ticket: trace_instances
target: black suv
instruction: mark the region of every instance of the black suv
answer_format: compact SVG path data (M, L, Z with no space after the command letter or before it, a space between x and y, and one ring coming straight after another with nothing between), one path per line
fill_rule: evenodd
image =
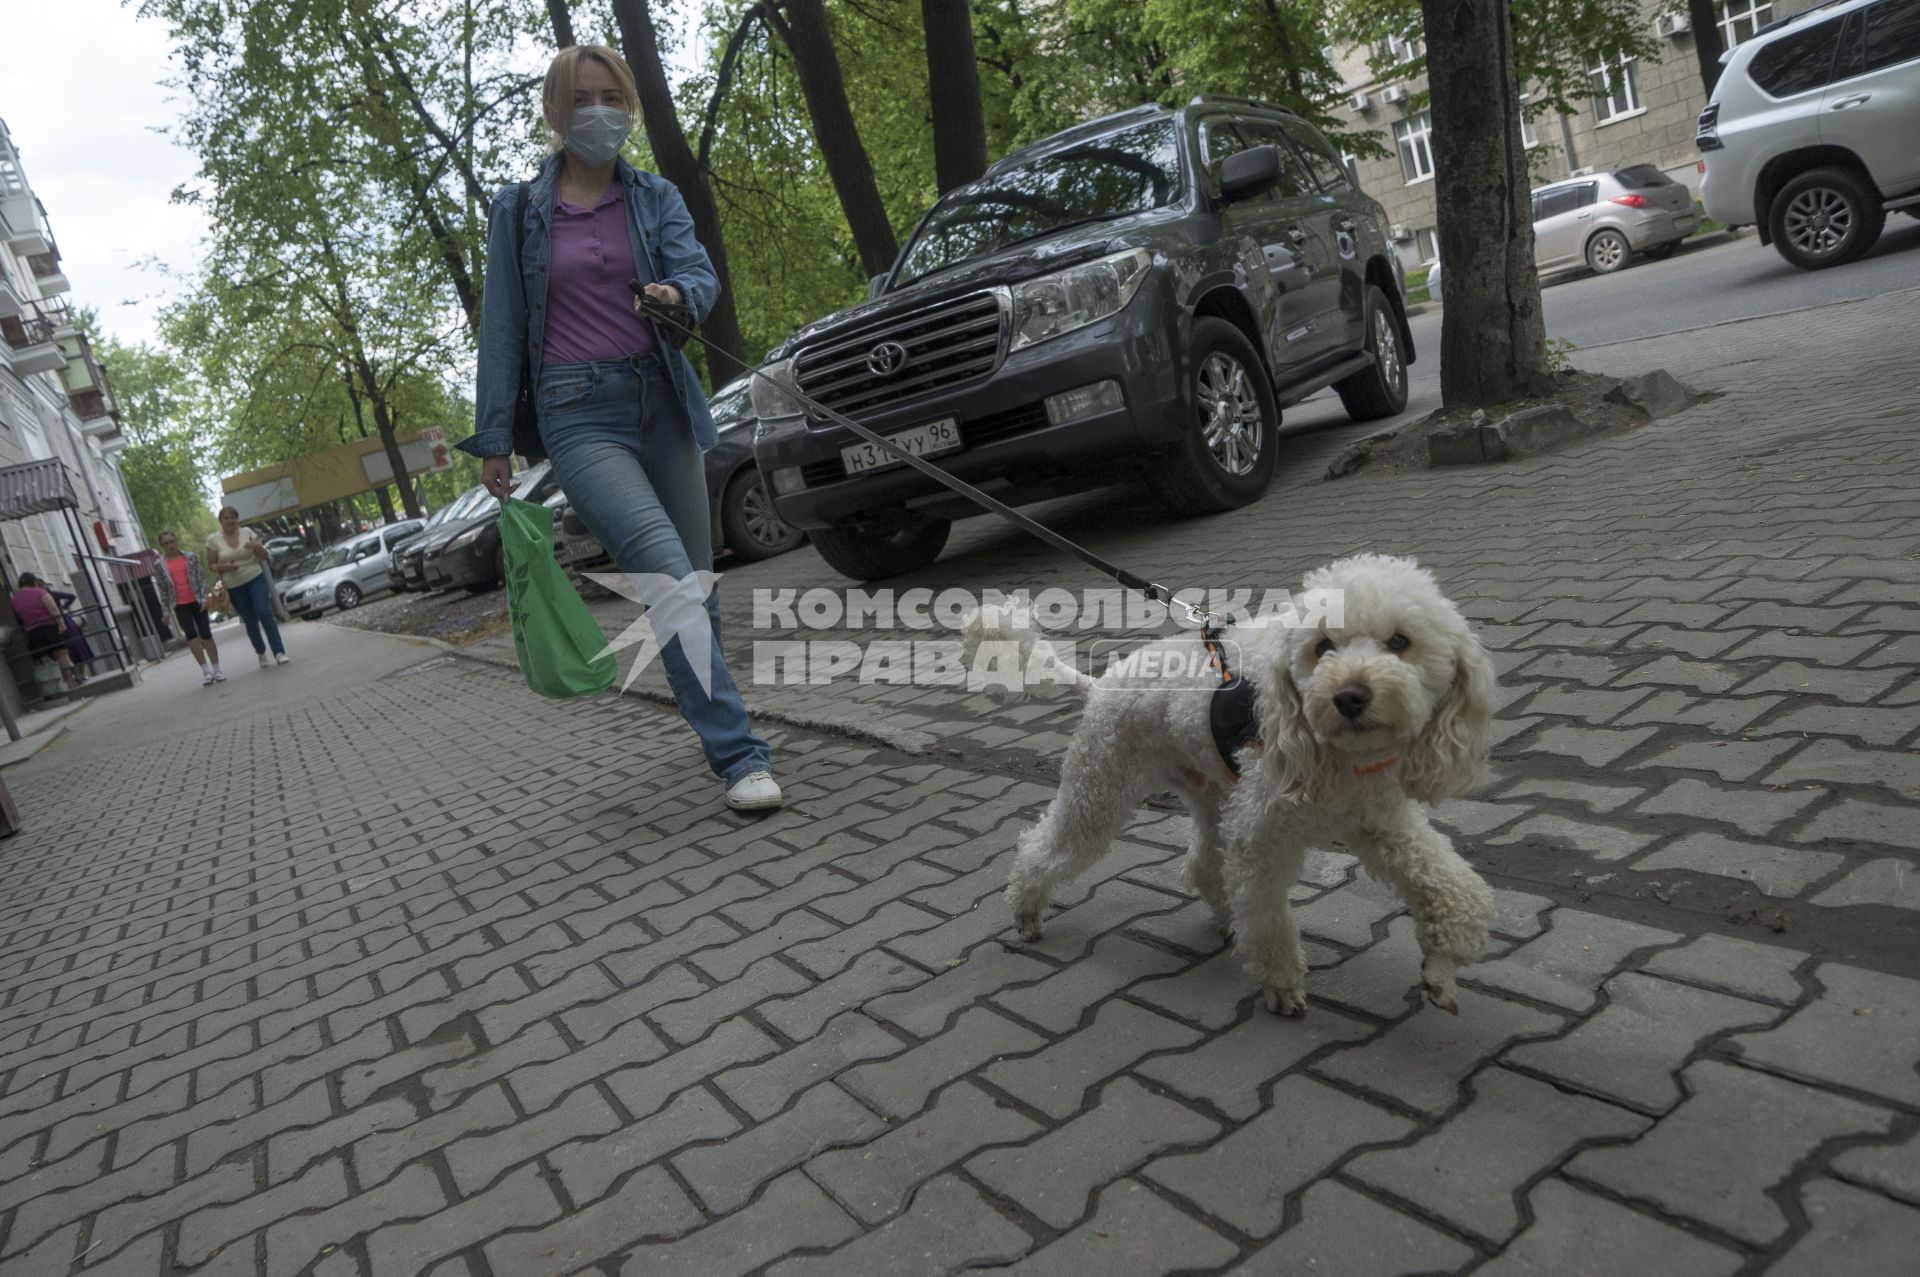
M1144 474L1177 512L1197 514L1233 509L1262 495L1274 471L1280 408L1332 385L1355 421L1403 411L1413 350L1406 324L1403 274L1379 205L1359 190L1324 136L1286 108L1244 99L1202 96L1177 109L1147 105L1077 126L1005 157L977 181L946 194L921 220L889 273L871 281L869 302L813 322L775 350L754 388L757 460L782 518L808 531L828 564L856 580L891 576L932 562L945 544L951 521L978 509L841 427L807 416L788 388L860 421L1009 503L1039 500Z

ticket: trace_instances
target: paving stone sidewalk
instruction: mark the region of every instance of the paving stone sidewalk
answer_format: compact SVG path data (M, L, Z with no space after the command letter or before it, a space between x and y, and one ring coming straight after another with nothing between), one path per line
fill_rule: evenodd
M1149 807L1089 875L1063 893L1043 943L1018 944L998 894L1015 831L1050 794L1048 766L1072 715L925 689L754 689L755 700L792 718L832 711L922 733L922 754L786 725L771 728L792 806L763 821L728 814L677 719L635 701L538 702L498 663L428 659L158 744L73 735L5 776L33 828L0 848L0 1273L365 1274L934 1274L969 1266L1024 1273L1906 1274L1920 1248L1920 957L1913 946L1920 529L1912 521L1920 446L1897 370L1901 310L1869 304L1663 340L1657 362L1725 396L1679 419L1553 458L1459 475L1381 475L1318 486L1299 474L1258 507L1198 530L1082 501L1064 513L1106 552L1209 565L1228 530L1243 548L1221 585L1291 582L1309 564L1360 546L1417 551L1479 619L1503 662L1502 781L1443 814L1498 887L1497 937L1450 1018L1421 1003L1410 919L1337 851L1316 854L1295 893L1314 968L1304 1021L1266 1015L1206 914L1177 884L1185 817ZM1039 587L1076 575L990 529L973 528L928 582ZM809 582L805 554L739 572L728 587ZM193 694L153 681L154 711L191 724ZM1302 437L1302 472L1354 432ZM314 626L312 645L398 641ZM1592 352L1587 363L1644 367L1647 350Z

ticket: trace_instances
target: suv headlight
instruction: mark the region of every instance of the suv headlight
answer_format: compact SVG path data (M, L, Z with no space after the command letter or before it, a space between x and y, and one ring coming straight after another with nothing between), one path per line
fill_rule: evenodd
M446 551L451 551L459 549L471 544L480 537L485 530L485 525L468 530L458 535L445 547Z
M1152 259L1147 249L1137 248L1012 285L1008 290L1012 304L1012 351L1067 333L1117 313L1129 303L1146 277Z
M794 385L794 359L788 358L762 367L752 378L750 396L755 416L762 421L773 419L796 417L803 415L803 407L791 390Z

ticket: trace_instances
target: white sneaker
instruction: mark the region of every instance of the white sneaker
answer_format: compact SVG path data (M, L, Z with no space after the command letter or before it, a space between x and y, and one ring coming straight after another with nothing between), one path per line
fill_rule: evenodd
M290 658L285 652L279 652L274 654L274 659L276 664L283 665L290 663Z
M211 686L215 681L215 677L213 673L210 669L203 669L203 686Z
M212 672L212 681L218 683L222 683L226 681L226 675L216 666Z
M258 654L258 662L259 668L264 669L271 668L273 663L271 658L267 653L263 652Z
M783 794L770 772L762 770L749 773L729 785L726 792L726 800L729 806L737 810L760 811L778 809L783 803Z

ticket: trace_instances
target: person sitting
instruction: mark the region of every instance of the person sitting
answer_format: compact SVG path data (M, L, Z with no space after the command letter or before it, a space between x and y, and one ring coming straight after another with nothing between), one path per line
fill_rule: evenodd
M33 573L23 573L8 602L25 631L31 655L35 662L52 655L60 669L63 681L68 688L77 688L82 681L70 655L70 640L64 625L64 604L74 602L78 596L69 593L52 591Z

